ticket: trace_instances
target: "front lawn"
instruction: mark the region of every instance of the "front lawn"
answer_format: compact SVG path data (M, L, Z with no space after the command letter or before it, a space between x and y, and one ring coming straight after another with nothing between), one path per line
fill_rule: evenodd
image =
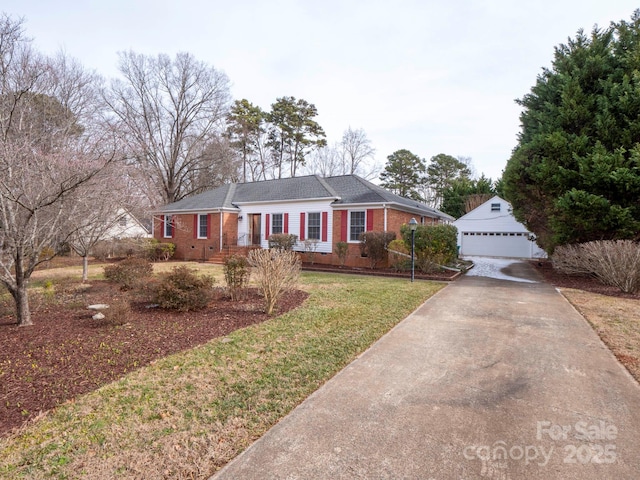
M303 273L300 287L310 295L302 306L283 315L227 334L194 348L156 360L95 391L72 400L46 414L17 432L0 438L0 477L5 478L207 478L265 432L305 398L444 285L430 282L411 283L406 280L329 274ZM136 318L129 323L135 327Z

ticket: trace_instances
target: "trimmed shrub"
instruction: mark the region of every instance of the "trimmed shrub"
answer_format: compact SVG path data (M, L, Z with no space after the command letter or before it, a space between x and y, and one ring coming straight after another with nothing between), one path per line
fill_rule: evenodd
M341 241L336 243L334 251L337 256L338 256L341 266L344 266L345 264L348 253L348 243L343 241Z
M362 256L367 257L370 263L370 268L374 269L382 262L386 261L388 256L387 247L390 242L394 240L396 236L395 232L382 232L368 231L370 232L365 232L360 235L360 248Z
M156 289L155 301L162 308L183 311L200 310L207 307L214 297L214 293L213 286L214 282L212 277L204 275L198 275L196 270L183 265L174 267L171 272L162 275L161 279Z
M389 243L388 247L389 263L392 268L398 272L410 270L411 267L410 250L401 239L396 239Z
M301 266L299 257L296 252L284 250L272 249L266 250L261 249L257 250L252 250L249 254L248 260L253 269L255 279L263 294L265 305L265 312L270 315L273 313L276 304L283 294L292 289L296 286L299 276Z
M452 225L441 225L427 226L419 225L415 232L415 246L416 266L425 273L430 273L439 270L441 265L446 265L457 259L457 228ZM410 252L412 235L408 225L401 226L401 233L405 244Z
M251 271L248 259L245 256L234 255L225 259L223 268L225 280L227 286L227 290L232 300L235 301L244 297L244 293L249 282Z
M297 241L297 235L291 234L286 234L272 234L268 239L269 249L275 249L280 250L291 251L295 245Z
M605 241L594 241L581 244L560 246L555 248L552 258L552 263L555 269L562 273L571 274L594 275L602 284L614 286L626 293L634 293L640 290L640 243L629 240L607 240Z
M173 257L176 248L175 244L171 243L162 243L155 239L151 239L147 247L147 257L152 261L167 261Z
M130 290L139 287L146 279L152 275L153 271L153 266L148 260L134 257L130 257L115 264L109 265L104 267L104 275L108 282L119 284L122 290Z

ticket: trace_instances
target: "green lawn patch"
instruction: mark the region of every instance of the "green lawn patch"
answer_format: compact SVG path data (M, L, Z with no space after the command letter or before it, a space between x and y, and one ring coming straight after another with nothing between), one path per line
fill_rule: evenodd
M258 325L239 330L194 349L162 359L94 392L81 397L50 412L18 433L0 440L0 477L5 478L145 478L207 478L264 433L281 418L444 285L431 282L410 282L400 279L313 273L306 273L301 276L302 286L311 295L302 307Z

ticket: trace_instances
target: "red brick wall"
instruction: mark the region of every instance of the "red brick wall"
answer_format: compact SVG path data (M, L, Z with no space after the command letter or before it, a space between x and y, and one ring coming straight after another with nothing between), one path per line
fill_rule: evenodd
M163 239L163 216L158 216L154 221L154 237L161 242L171 242L176 244L176 250L174 258L180 260L206 260L219 250L221 245L236 245L238 232L237 213L223 212L223 237L220 239L220 213L209 214L209 238L205 239L194 238L194 214L173 215L175 223L173 239ZM422 219L418 216L391 208L387 208L387 231L396 232L396 238L400 238L400 226L409 222L411 218L415 218L420 223ZM361 256L360 243L349 243L346 265L365 268L369 266L369 260ZM336 210L333 215L333 248L341 240L341 227L342 211ZM376 209L366 209L373 211L373 231L384 231L384 211L381 207ZM315 254L314 263L339 265L339 259L335 253L329 254ZM438 224L437 220L425 217L425 224Z
M178 260L207 260L221 248L220 227L220 213L211 213L209 217L209 235L206 239L195 238L194 229L198 227L194 219L194 214L187 214L173 215L174 225L173 238L164 238L163 215L154 219L154 237L161 242L175 243L176 247L174 258ZM223 213L223 233L226 233L222 241L235 246L237 238L237 213Z
M400 228L403 224L407 224L413 217L421 224L421 217L405 212L400 211L393 208L387 208L387 231L391 231L396 232L396 238L401 239ZM361 257L360 247L360 243L349 243L349 247L346 265L357 267L369 267L369 259ZM333 220L333 242L334 250L337 243L341 241L341 233L342 211L334 211ZM384 226L384 208L373 209L373 231L385 231ZM339 258L334 253L330 255L315 255L314 263L327 264L339 264ZM433 219L425 217L424 222L428 225L439 223L437 219Z

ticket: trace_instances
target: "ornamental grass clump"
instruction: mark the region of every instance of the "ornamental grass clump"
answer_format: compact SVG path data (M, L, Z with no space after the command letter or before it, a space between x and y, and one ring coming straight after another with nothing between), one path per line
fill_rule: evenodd
M254 278L264 297L265 312L269 315L273 314L276 304L283 294L292 289L297 285L300 273L301 263L299 258L296 252L286 250L270 249L259 249L250 252L248 259L254 274Z
M571 275L591 275L597 278L603 284L613 286L626 293L637 293L640 289L640 243L629 240L603 240L556 247L552 256L552 264L557 271Z

